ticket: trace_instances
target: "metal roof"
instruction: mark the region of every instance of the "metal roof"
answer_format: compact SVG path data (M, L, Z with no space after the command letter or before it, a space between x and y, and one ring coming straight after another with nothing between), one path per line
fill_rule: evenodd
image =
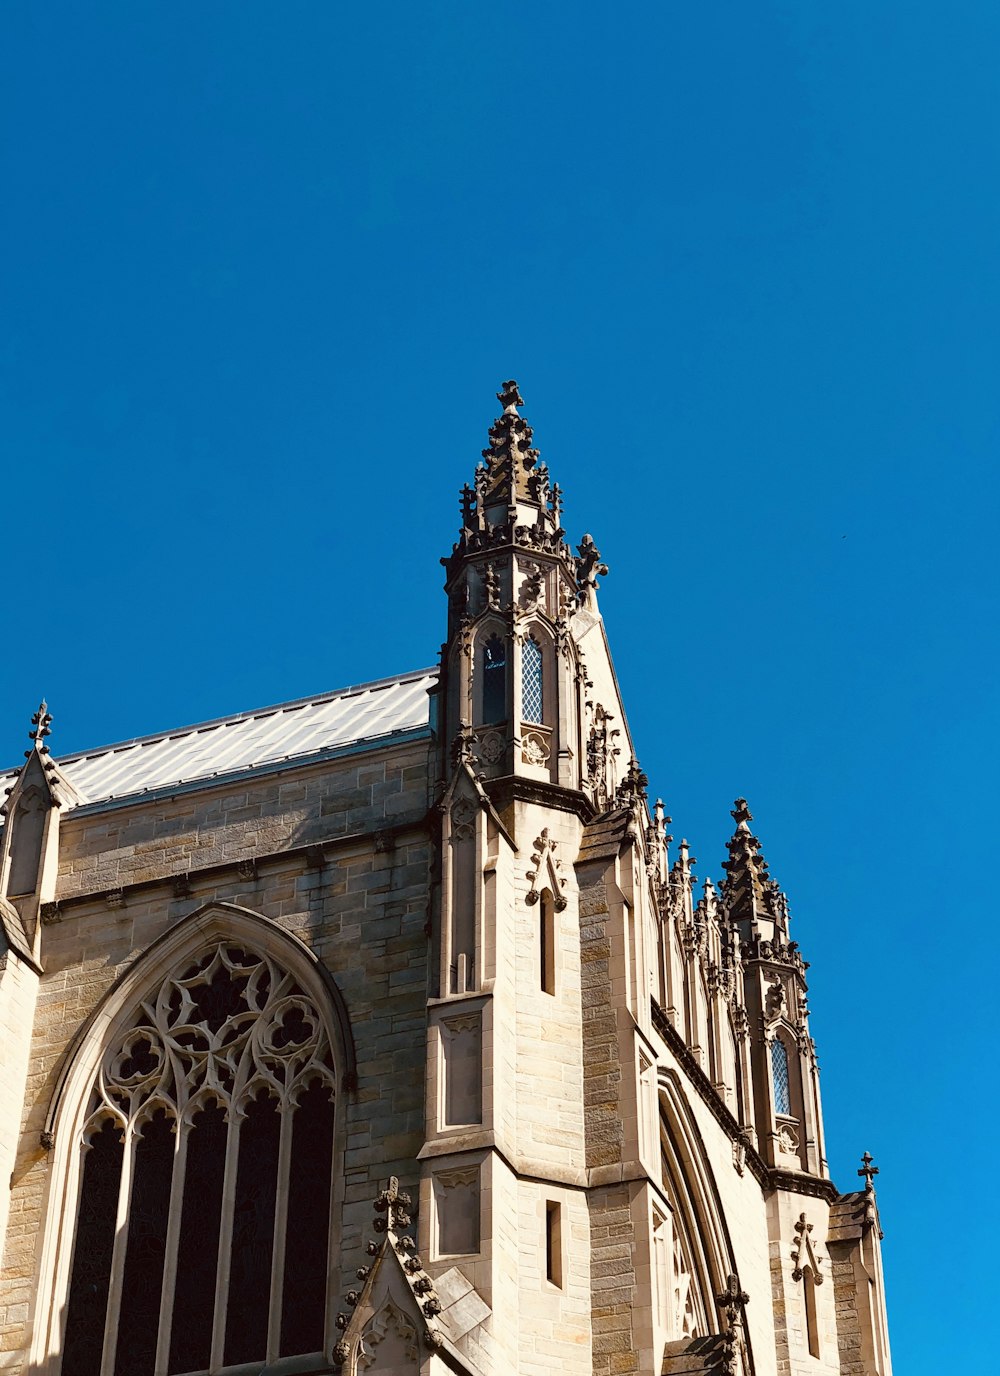
M437 670L427 669L223 718L55 759L63 774L82 796L85 805L129 798L175 787L228 777L265 766L275 767L354 745L377 742L427 728L429 719L428 689L436 682ZM0 796L16 777L16 770L0 778Z

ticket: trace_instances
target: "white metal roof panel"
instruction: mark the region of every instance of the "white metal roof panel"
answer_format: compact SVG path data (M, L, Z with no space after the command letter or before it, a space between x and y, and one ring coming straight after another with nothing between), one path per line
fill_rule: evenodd
M364 742L375 742L426 727L429 720L428 690L436 681L436 670L422 670L403 675L144 737L57 759L60 769L89 805L131 797L175 786L226 777L265 765L273 765ZM0 778L0 794L16 778L16 770Z

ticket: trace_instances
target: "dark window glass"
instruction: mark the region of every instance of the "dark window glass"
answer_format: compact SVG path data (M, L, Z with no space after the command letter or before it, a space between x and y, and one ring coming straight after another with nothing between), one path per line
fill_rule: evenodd
M280 1117L275 1103L263 1089L249 1105L239 1131L239 1157L232 1237L232 1253L224 1362L228 1364L266 1360L280 1125Z
M118 1376L146 1376L154 1371L175 1141L172 1121L161 1108L144 1125L136 1145L131 1197L129 1207L128 1237L117 1342L115 1370Z
M504 643L494 634L487 639L483 648L483 721L487 723L496 722L506 719L507 713L506 670L506 651Z
M538 725L543 722L543 658L541 646L533 637L529 637L524 643L522 651L522 721Z
M280 1355L316 1352L323 1349L324 1335L334 1107L329 1086L316 1079L304 1092L293 1116L291 1159L289 1174Z
M783 1042L776 1038L772 1045L771 1057L773 1086L774 1090L775 1109L778 1114L791 1115L788 1056Z
M206 1369L210 1363L227 1128L223 1107L216 1104L195 1113L188 1141L180 1238L179 1242L168 1372L184 1373Z
M109 1120L92 1137L85 1156L69 1296L62 1376L92 1376L100 1370L115 1232L123 1153L121 1128Z

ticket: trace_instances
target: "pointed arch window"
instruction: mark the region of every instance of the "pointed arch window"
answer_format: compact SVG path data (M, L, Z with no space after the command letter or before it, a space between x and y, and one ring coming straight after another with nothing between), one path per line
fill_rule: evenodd
M529 636L522 646L522 720L527 723L538 724L543 723L543 652L540 644L533 636Z
M507 658L505 645L498 635L493 634L484 642L482 660L482 718L485 723L499 722L507 718L507 697L506 678Z
M334 1065L328 1026L316 1003L272 955L216 939L149 991L106 1048L92 1086L83 1130L79 1202L60 1376L175 1376L322 1352L325 1340L334 1122Z
M786 1046L780 1037L775 1037L771 1047L771 1064L775 1111L779 1115L791 1116L791 1102L788 1055Z

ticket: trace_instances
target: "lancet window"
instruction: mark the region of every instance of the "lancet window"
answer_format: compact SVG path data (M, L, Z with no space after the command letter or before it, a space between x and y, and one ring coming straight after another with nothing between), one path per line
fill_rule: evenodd
M543 652L540 644L533 636L529 636L524 642L522 650L522 720L527 723L538 724L543 723Z
M482 718L485 723L499 722L507 717L506 669L507 665L506 647L499 636L493 634L484 642L482 657L483 682L482 691Z
M771 1047L771 1062L775 1112L786 1116L791 1114L791 1102L788 1054L784 1042L776 1036Z
M96 1074L81 1139L79 1208L71 1269L61 1376L177 1376L323 1351L325 1341L335 1090L331 1044L324 1019L315 1003L272 956L218 939L155 986L105 1051Z

